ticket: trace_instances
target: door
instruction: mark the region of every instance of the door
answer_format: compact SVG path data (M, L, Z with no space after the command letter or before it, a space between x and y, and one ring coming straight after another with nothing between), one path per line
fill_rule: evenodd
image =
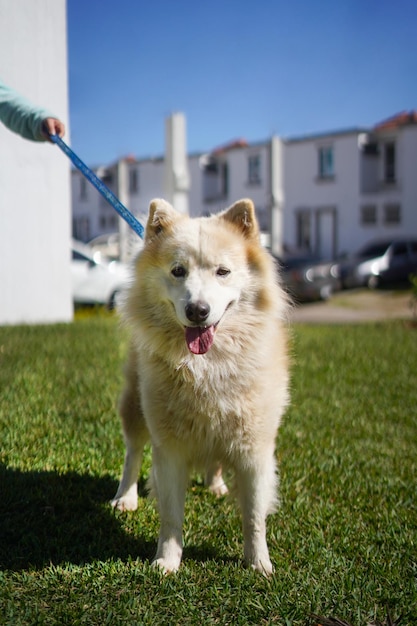
M336 257L337 252L336 229L336 225L337 209L333 208L320 208L316 210L316 240L315 251L318 256L323 259L332 259Z

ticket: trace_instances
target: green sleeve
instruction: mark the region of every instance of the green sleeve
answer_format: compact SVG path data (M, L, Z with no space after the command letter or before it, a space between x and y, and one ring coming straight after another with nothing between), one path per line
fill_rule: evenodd
M0 80L0 121L12 131L22 136L23 138L35 141L44 141L45 137L41 133L42 121L49 117L57 117L48 110L34 105L28 100L11 88L7 86Z

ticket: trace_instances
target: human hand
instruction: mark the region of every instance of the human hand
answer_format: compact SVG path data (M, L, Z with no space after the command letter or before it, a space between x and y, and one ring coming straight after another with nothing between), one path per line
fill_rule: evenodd
M55 118L46 118L42 124L42 133L46 140L51 141L50 135L58 135L59 137L63 137L65 133L65 125L59 119Z

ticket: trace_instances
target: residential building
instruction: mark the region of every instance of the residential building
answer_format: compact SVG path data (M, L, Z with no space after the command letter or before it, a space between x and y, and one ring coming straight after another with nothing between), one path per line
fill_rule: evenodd
M286 141L285 162L285 241L296 247L307 248L324 257L335 257L355 250L370 239L389 238L412 233L417 235L417 180L415 169L417 154L417 114L413 112L395 116L371 129L357 129Z
M376 125L366 137L361 146L361 164L359 220L362 232L385 237L389 234L417 234L417 112L404 112Z
M369 129L358 128L284 140L277 137L250 144L241 138L208 152L188 155L188 169L190 177L189 208L191 216L206 215L219 211L241 197L250 197L254 201L260 225L267 243L275 253L291 250L309 251L325 258L334 258L354 251L369 239L388 238L411 233L417 235L417 178L415 170L417 159L417 112L399 114ZM149 203L152 198L164 195L164 159L141 159L127 158L128 188L126 195L128 207L141 221L145 221ZM80 173L73 171L73 217L75 235L84 239L115 230L117 220L92 187L87 192ZM118 188L116 164L101 171L115 192Z

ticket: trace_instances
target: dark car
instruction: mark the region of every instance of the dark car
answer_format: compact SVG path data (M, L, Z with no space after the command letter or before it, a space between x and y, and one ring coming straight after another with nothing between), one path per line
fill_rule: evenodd
M388 285L408 284L410 274L417 272L417 238L400 238L402 239L375 241L369 242L354 255L342 263L340 267L340 273L343 287L347 288L365 286L372 288Z
M319 300L327 300L336 291L340 289L339 268L338 263L334 261L323 260L315 256L308 254L302 254L298 255L290 255L283 258L277 259L284 285L292 297L297 301L301 302Z

